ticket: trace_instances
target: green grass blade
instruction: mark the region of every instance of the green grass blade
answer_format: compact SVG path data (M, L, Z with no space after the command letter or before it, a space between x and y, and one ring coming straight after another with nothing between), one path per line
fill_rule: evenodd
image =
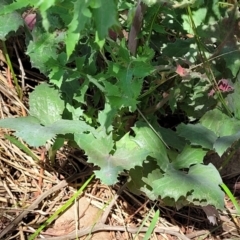
M93 174L82 186L66 203L51 216L36 230L36 232L29 237L29 240L34 240L43 229L54 221L59 214L63 213L66 209L70 207L78 196L82 194L83 191L88 185L94 177L95 175Z
M6 135L3 136L7 139L13 144L23 151L28 155L34 159L35 161L39 161L39 158L26 146L22 143L16 138L12 136L6 134Z
M151 210L155 207L156 203L154 205L147 215L143 220L139 228L138 229L138 230L134 238L134 240L135 240L141 230L145 224L148 219L149 219L151 212Z
M152 233L155 227L159 217L159 210L157 210L156 213L155 213L150 225L147 232L146 233L143 239L143 240L147 240L150 239Z
M20 99L22 99L23 94L22 90L19 85L18 82L18 81L14 72L14 71L9 55L7 51L7 47L6 46L5 41L2 41L2 45L4 54L6 58L7 63L10 69L14 82L16 89L17 92Z
M227 186L223 183L219 186L221 186L232 202L237 211L237 212L240 216L240 207L237 201Z

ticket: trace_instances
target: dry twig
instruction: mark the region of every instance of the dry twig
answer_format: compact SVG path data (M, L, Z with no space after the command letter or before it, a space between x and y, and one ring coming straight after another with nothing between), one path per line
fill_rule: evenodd
M41 195L28 207L27 211L25 211L25 210L21 213L5 228L0 234L0 239L2 239L6 234L10 234L17 226L28 213L29 211L33 210L38 207L38 206L41 202L43 200L53 193L57 191L62 188L66 187L68 184L68 183L65 179L58 184Z

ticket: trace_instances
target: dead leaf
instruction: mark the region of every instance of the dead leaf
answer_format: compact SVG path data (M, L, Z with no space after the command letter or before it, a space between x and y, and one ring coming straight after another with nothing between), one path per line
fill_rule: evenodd
M211 224L216 225L217 225L217 218L220 219L219 213L218 212L216 208L212 206L208 205L207 206L203 206L202 208L205 213L206 214L208 219Z
M178 64L176 69L176 73L180 75L182 77L189 75L188 74L188 69L183 68L182 66Z
M79 230L80 230L86 227L92 226L98 221L101 214L99 214L99 209L91 205L87 199L87 198L83 197L79 199L78 204L78 213L79 219L76 219L76 205L73 205L56 220L53 228L49 228L46 232L47 234L55 236L60 236L68 234L76 229L76 220L80 222L78 224L80 228ZM90 239L93 240L111 240L111 237L109 232L97 232L92 235ZM81 237L80 239L86 239L86 235L85 237Z

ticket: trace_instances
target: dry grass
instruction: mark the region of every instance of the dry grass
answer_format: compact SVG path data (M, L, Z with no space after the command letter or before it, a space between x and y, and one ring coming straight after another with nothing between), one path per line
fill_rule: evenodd
M226 199L226 206L229 211L221 214L218 227L209 224L204 213L200 208L186 207L178 211L174 208L163 207L160 202L153 202L143 196L136 196L119 185L112 187L105 186L95 179L88 186L83 196L69 209L52 225L45 228L41 235L44 239L75 239L76 235L84 237L89 236L89 239L142 239L145 233L150 225L156 209L160 209L160 215L152 239L240 239L239 230L239 219L228 212L235 212L230 202ZM49 163L46 148L30 149L40 161L37 162L5 138L3 134L12 134L8 131L1 128L0 133L0 239L26 239L29 234L34 232L53 213L68 200L92 173L92 166L87 164L81 152L65 147L58 152L54 163ZM0 51L1 66L0 79L0 110L1 118L23 116L27 116L27 91L24 100L20 100L11 82L11 76L3 56ZM145 223L140 233L136 234L143 221L149 214L149 218ZM38 74L28 70L29 75L37 75L37 81L42 78ZM33 86L25 85L25 91ZM95 231L99 233L90 234Z

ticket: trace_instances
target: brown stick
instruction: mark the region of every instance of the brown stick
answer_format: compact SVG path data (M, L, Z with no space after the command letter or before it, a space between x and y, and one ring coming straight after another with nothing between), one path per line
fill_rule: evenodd
M122 232L126 231L133 234L139 232L147 232L149 228L147 227L137 228L139 227L135 227L115 226L110 226L105 224L99 223L92 227L90 226L76 232L75 229L72 233L62 236L57 237L43 238L46 240L65 240L76 239L76 237L81 237L90 233L93 233L101 231L122 231ZM178 237L183 240L190 240L189 238L184 235L182 235L176 227L158 227L153 231L156 233L163 233L173 235ZM39 239L36 240L40 240L40 237Z
M139 0L137 6L135 14L133 20L132 24L128 38L128 48L132 55L135 56L136 54L137 47L138 43L138 41L137 37L142 27L143 16L146 8L146 5L145 5Z

